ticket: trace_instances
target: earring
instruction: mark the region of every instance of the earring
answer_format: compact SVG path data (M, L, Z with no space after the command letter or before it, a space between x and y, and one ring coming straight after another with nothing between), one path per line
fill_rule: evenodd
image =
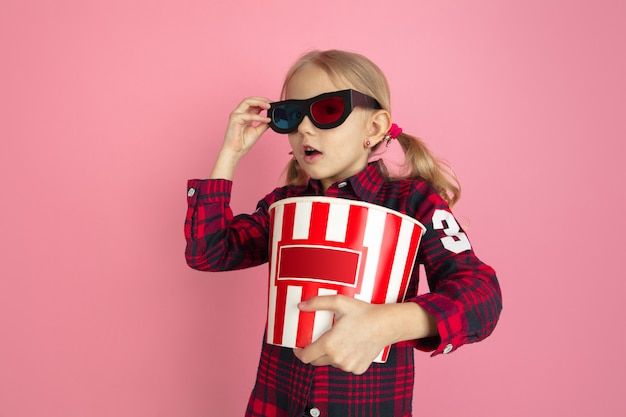
M365 143L366 147L368 147L372 144L371 143L368 139Z

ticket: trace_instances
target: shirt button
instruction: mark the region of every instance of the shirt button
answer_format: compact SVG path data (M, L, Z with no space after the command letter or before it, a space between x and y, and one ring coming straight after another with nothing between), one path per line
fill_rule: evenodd
M451 344L449 344L444 348L443 353L443 354L447 354L451 352L453 349L453 345Z
M195 193L196 190L193 188L189 188L188 193L188 197L192 197Z
M314 407L310 409L309 413L311 417L319 417L321 413L319 409L315 407Z
M347 184L347 182L343 181L345 182L342 182L337 185L339 187L337 188L342 188L346 186Z

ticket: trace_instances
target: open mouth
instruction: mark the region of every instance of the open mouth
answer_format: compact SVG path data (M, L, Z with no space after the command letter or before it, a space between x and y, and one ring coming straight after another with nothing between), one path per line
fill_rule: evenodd
M311 147L305 147L304 151L304 155L306 156L310 156L321 153L319 151Z

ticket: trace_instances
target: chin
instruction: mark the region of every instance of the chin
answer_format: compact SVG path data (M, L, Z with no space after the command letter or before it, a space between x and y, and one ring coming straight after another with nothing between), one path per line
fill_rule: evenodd
M304 170L304 171L308 176L310 178L316 180L321 180L327 178L327 174L326 176L325 174L315 170Z

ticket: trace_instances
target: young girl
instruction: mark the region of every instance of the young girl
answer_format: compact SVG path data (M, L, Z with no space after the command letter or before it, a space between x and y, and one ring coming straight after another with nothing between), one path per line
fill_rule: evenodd
M380 69L364 56L348 52L332 50L309 52L293 65L285 80L282 93L284 101L273 103L265 97L249 97L242 101L230 115L223 144L209 180L190 180L188 184L188 211L185 226L187 264L193 268L206 271L220 271L252 267L268 261L269 218L268 209L273 202L290 197L319 195L363 201L383 206L415 218L426 227L417 258L427 274L430 293L417 295L419 267L414 268L405 302L397 304L370 304L340 295L315 297L298 304L301 311L331 310L335 316L333 328L305 348L291 349L263 343L256 382L247 407L247 416L311 417L396 417L411 416L414 373L413 349L447 355L464 344L483 340L493 331L501 311L501 293L494 271L476 257L466 235L449 210L461 194L458 182L430 153L418 138L405 134L391 120L389 86ZM259 202L254 214L234 216L229 206L233 175L241 159L268 128L287 135L294 156L288 165L286 185L271 192ZM369 159L377 149L398 142L404 151L407 173L400 178L391 178L382 161ZM372 362L387 345L393 345L386 363Z

